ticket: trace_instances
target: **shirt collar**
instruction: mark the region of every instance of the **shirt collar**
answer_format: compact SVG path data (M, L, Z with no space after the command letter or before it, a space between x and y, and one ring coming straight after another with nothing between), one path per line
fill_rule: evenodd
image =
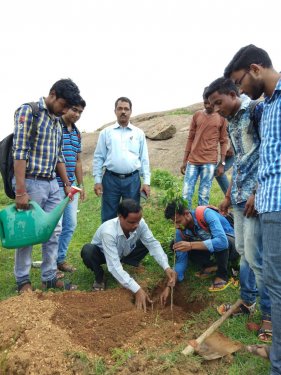
M124 128L117 122L112 126L116 129L119 128ZM125 128L132 130L132 125L129 121L129 123Z
M67 129L67 126L65 122L61 116L60 121L61 123L64 128ZM74 131L78 132L78 130L75 124L76 123L72 123L72 132Z
M271 98L273 98L273 97L277 91L281 91L281 78L280 78L277 83L273 93L271 97L268 96L265 96L265 101L266 103L270 101Z
M249 107L249 102L250 104L251 100L247 95L243 94L240 96L241 102L241 103L240 107L236 113L232 116L228 116L227 119L228 121L232 120L236 118L240 118L240 117L244 111L245 112L248 107Z

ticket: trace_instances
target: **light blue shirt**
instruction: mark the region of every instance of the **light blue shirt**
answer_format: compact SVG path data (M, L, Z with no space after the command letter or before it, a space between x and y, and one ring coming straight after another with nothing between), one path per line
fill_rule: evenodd
M139 239L148 250L151 256L153 256L158 264L165 270L170 267L168 263L168 259L159 242L154 237L143 218L141 220L138 227L134 232L130 233L129 238L126 237L121 227L119 217L112 219L105 222L99 227L94 236L91 243L98 246L105 256L108 270L117 280L121 285L135 293L140 289L139 284L124 270L120 259L130 254L135 249L137 240L138 242Z
M271 212L276 211L281 211L281 80L280 78L271 97L265 97L264 104L264 109L261 121L261 137L260 156L258 174L258 188L256 198L256 208L259 213Z
M95 183L102 183L103 167L113 172L121 174L128 174L138 170L140 171L140 176L142 176L144 180L144 184L150 185L150 173L148 152L146 140L144 132L130 123L124 128L117 123L102 130L99 136L93 159L93 174L95 179Z

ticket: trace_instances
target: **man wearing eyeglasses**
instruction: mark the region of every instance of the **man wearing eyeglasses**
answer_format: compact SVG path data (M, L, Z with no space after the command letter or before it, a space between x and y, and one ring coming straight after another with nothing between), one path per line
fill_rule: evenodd
M258 171L258 187L255 202L255 206L259 214L261 222L263 247L263 275L265 284L268 289L271 302L272 331L273 335L270 353L271 369L270 375L281 374L281 322L280 318L281 304L281 253L280 249L281 237L281 143L281 74L274 69L270 57L266 51L251 44L240 49L235 55L226 68L224 74L227 78L231 78L236 83L240 83L241 90L253 99L257 99L264 93L264 109L261 121L261 138L260 155ZM250 351L266 357L269 351L265 348L254 346Z
M105 128L101 131L94 154L93 165L93 175L95 180L94 191L96 195L102 197L102 206L101 213L102 223L117 216L117 210L120 199L130 198L139 203L141 190L148 197L150 193L150 172L148 150L144 132L130 123L130 118L132 111L132 104L131 100L125 97L119 97L115 103L115 113L117 120L115 124ZM141 176L143 179L143 184L141 187Z

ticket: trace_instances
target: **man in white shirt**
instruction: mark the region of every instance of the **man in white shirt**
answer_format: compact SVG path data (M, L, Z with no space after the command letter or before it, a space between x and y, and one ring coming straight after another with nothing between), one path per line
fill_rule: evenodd
M140 192L143 191L148 197L150 193L150 173L148 151L144 132L130 123L130 118L132 111L132 105L131 100L125 97L119 97L115 103L115 113L118 121L113 125L107 127L101 131L94 154L93 165L93 175L95 179L94 191L97 196L102 196L102 207L101 211L102 223L117 216L117 208L121 198L124 199L131 198L140 203ZM143 177L143 184L141 187L141 182L140 177Z
M141 287L123 268L122 263L128 264L137 267L148 252L154 257L156 261L164 270L168 278L169 285L175 285L176 277L175 271L171 269L168 263L168 259L159 242L155 238L142 217L142 208L138 203L131 199L125 199L118 205L118 217L110 220L102 224L98 229L93 237L92 242L83 246L81 254L84 264L94 272L96 281L93 285L93 290L103 290L105 289L103 264L107 264L108 270L117 280L121 285L130 290L135 294L135 304L137 308L146 311L146 302L152 302L147 294Z

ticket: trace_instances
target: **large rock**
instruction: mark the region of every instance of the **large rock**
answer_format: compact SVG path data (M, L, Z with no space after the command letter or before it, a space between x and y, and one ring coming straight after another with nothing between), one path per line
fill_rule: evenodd
M166 140L171 138L175 135L176 131L176 129L175 125L171 124L167 119L163 118L160 119L162 120L154 120L154 124L149 127L145 132L146 137L152 140Z

